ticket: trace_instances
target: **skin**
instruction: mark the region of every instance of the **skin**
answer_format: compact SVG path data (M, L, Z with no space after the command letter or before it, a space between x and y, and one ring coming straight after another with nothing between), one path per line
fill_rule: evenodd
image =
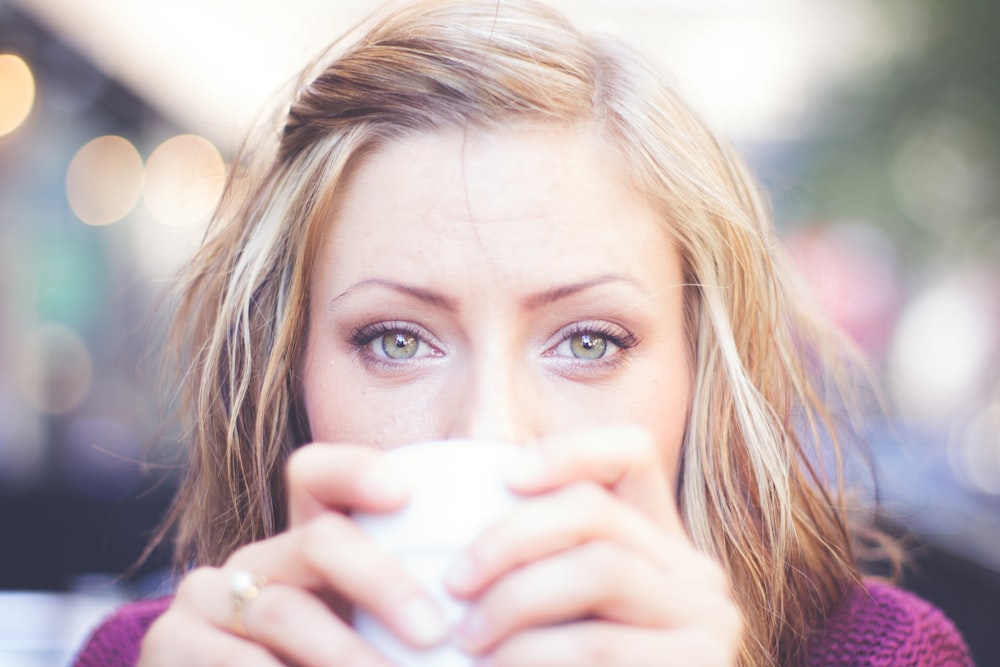
M173 604L147 634L141 664L366 665L387 664L333 610L339 601L364 606L412 645L430 645L448 637L489 665L734 665L742 626L720 566L693 549L677 513L675 485L693 381L684 322L681 261L658 215L622 183L598 138L586 127L528 126L486 131L453 130L415 136L380 149L359 166L325 238L312 277L308 341L301 369L304 405L317 443L300 448L288 463L290 530L237 551L224 567L195 569L182 583ZM527 500L482 533L449 572L447 587L472 603L468 615L452 629L398 563L371 543L346 516L351 509L387 511L405 504L408 490L381 460L381 450L412 442L452 438L503 440L525 445L507 473L508 485ZM245 635L235 629L228 588L233 570L265 574L270 582L244 611Z

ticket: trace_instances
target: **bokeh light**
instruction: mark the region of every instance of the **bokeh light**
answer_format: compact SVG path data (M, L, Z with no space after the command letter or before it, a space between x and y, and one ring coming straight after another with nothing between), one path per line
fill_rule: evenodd
M901 208L912 220L926 228L944 234L950 234L977 221L993 202L997 173L991 161L988 149L990 142L973 124L956 115L941 115L913 123L892 163L892 184L894 193Z
M225 176L225 163L219 151L208 139L195 135L187 134L174 137L165 141L156 148L147 161L144 201L152 216L161 223L173 226L188 225L203 221L211 214L222 192Z
M91 225L106 225L122 219L133 209L141 196L143 180L143 165L141 157L131 142L119 136L108 135L94 139L82 147L71 160L66 179L66 191L71 208L82 221Z
M964 284L943 284L916 297L903 312L895 334L889 356L889 372L895 396L904 412L925 418L949 420L962 413L980 391L990 367L996 324L992 318L987 296L982 296Z
M881 357L890 338L901 300L899 265L894 245L885 232L866 221L836 223L823 227L810 227L791 236L787 243L798 270L804 277L820 308L868 354L873 358Z
M31 70L21 57L11 54L0 54L0 120L0 136L6 135L19 128L29 115L34 104L35 96L35 83Z
M949 460L957 475L977 491L992 494L1000 494L1000 402L990 406L978 413L964 425L956 429L955 436L950 443Z
M93 371L93 364L90 352L86 344L76 332L62 325L47 322L32 329L23 342L17 359L16 380L19 391L36 409L49 414L64 414L76 408L86 396L91 386Z

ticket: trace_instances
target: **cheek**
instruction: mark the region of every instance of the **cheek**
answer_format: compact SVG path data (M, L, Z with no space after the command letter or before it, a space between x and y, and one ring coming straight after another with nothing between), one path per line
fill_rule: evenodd
M693 377L689 366L685 362L661 366L659 372L653 372L644 384L645 390L635 399L634 410L634 423L640 424L650 431L659 447L664 465L671 479L676 479L679 471L680 459L688 423L693 386Z
M349 357L308 350L302 368L302 399L314 441L389 446L436 438L433 390L422 383L390 389L374 385Z
M354 389L339 376L333 363L321 369L314 367L306 373L303 383L303 402L314 442L348 442L362 444L377 444L378 440L373 431L383 428L387 420L378 411L379 400L378 396L368 396Z
M328 362L321 360L312 345L307 345L301 368L301 384L302 402L314 441L333 442L338 441L336 425L341 422L339 410L350 398L349 392L338 392L334 378L332 365Z
M653 433L656 441L659 445L665 467L670 479L676 480L679 472L681 454L686 433L689 410L689 392L684 391L683 395L679 393L650 407L655 423L650 429Z
M314 343L317 338L312 331L306 347L301 368L301 383L302 401L310 427L313 440L321 442L335 442L356 441L357 425L353 422L364 418L361 408L364 403L355 391L350 390L351 379L345 375L346 365L336 359L336 351Z

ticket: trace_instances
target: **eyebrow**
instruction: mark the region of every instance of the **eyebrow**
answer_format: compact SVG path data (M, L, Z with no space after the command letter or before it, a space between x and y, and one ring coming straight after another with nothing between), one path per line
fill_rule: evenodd
M529 310L535 310L590 289L610 283L625 283L643 291L637 282L630 278L616 274L606 274L592 279L561 286L530 295L522 301L522 305Z
M367 287L381 287L405 294L435 307L452 312L457 310L457 304L455 300L432 290L422 288L386 279L373 278L363 280L349 287L330 301L329 308L333 308L341 300L356 290Z
M328 307L332 309L340 301L356 290L369 287L380 287L401 293L438 308L451 312L458 310L456 300L439 292L391 280L378 278L371 278L360 281L349 287L330 301ZM587 280L560 286L529 295L520 302L526 310L536 310L590 289L612 283L623 283L644 291L636 281L623 275L607 274Z

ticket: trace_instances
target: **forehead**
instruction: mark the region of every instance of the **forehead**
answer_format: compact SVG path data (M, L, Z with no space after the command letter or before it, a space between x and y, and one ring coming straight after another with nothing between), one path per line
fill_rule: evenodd
M604 155L610 151L597 140L595 134L582 127L555 125L528 125L492 129L454 128L412 135L382 147L366 157L353 173L345 199L361 191L381 190L392 198L381 200L381 206L422 204L446 216L470 218L474 222L523 218L535 206L547 205L578 187L580 177L585 176L604 195L621 194L620 181Z
M448 261L481 267L483 261L515 269L556 264L563 270L575 263L631 264L642 260L655 246L662 249L668 242L663 220L623 183L612 151L587 127L534 125L485 130L453 129L410 136L376 150L357 165L341 197L320 259L338 264L337 273L398 267L401 260L429 262L426 269L440 268Z

